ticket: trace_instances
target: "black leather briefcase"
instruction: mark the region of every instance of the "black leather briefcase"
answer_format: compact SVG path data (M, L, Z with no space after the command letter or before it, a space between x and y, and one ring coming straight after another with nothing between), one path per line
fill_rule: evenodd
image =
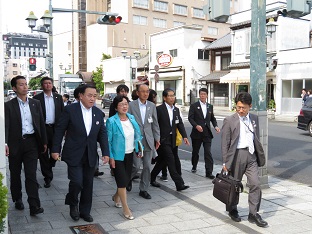
M237 205L239 202L239 195L243 190L243 186L241 182L236 180L231 176L223 174L222 172L217 174L215 179L211 182L214 184L213 192L213 196L225 204L229 206Z

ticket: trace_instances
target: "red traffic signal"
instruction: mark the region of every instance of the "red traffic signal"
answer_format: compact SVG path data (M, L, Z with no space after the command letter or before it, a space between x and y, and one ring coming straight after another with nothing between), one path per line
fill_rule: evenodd
M29 58L29 64L34 65L36 64L36 59L34 58Z
M36 59L34 58L29 58L29 70L32 71L36 71Z
M107 15L103 15L105 16L101 16L97 19L97 23L100 24L115 25L121 22L122 18L121 16Z

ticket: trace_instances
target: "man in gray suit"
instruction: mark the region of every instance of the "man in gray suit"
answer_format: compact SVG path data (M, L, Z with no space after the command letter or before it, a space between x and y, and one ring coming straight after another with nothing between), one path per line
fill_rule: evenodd
M249 214L248 218L249 222L254 223L260 227L264 227L268 225L257 212L259 211L261 200L261 192L260 183L258 175L258 166L264 166L265 162L265 156L259 137L258 116L249 113L249 111L252 106L252 98L250 94L246 92L240 92L235 96L236 109L236 113L224 119L222 130L221 144L223 161L223 170L231 175L237 180L241 181L244 173L246 175L249 188L249 195L248 199L249 205ZM229 215L233 221L240 222L241 219L238 213L237 206L227 206L226 209L229 213Z
M147 191L149 187L150 183L151 175L151 160L153 156L158 148L160 144L160 132L157 117L156 107L155 104L147 100L149 95L149 86L142 84L137 89L138 99L129 103L129 113L133 115L140 127L141 132L143 136L142 142L144 147L143 157L141 158L134 157L134 163L132 173L132 179L140 168L141 161L143 161L143 169L141 174L140 187L139 185L140 191L139 195L146 199L151 199L150 195ZM131 180L126 190L131 191L132 187L132 183Z

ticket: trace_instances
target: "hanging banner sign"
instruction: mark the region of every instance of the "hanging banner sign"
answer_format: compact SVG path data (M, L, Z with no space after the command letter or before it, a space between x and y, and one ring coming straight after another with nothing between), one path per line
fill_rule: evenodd
M160 66L165 67L166 67L170 66L173 61L173 57L169 54L163 54L159 56L157 60L157 62Z

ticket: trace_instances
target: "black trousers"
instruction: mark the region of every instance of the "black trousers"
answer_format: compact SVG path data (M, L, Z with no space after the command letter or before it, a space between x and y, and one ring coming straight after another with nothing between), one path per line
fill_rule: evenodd
M213 160L211 152L211 139L207 140L199 139L192 139L192 164L193 168L197 168L197 166L199 159L199 151L202 144L203 144L204 150L204 156L206 175L207 175L211 174L213 171Z
M93 183L93 179L95 170L95 167L90 167L89 164L87 149L86 149L83 157L79 165L74 167L68 165L68 179L70 180L69 185L69 190L66 196L65 203L67 205L72 205L76 206L79 205L80 214L85 215L89 215L91 210L92 204ZM78 198L80 193L80 199Z
M52 167L54 167L56 162L51 156L50 154L53 143L54 127L54 125L51 126L47 125L46 126L46 130L48 142L47 146L47 150L44 154L40 153L39 155L39 159L42 175L44 176L44 180L47 182L49 182L53 180L53 174Z
M176 169L179 175L182 175L181 166L180 160L178 156L178 146L174 147L176 148L173 148L174 157L175 161ZM162 169L162 175L163 177L167 177L167 164L165 164L165 165Z
M34 135L30 137L19 141L19 151L15 154L10 154L8 158L9 159L10 181L10 186L12 198L13 202L18 201L16 200L22 199L22 191L21 174L22 164L24 165L25 181L25 186L26 192L28 196L28 202L30 207L36 207L34 206L40 207L40 202L38 190L39 186L37 182L36 173L37 168L38 152L38 146L37 141Z
M177 189L181 188L184 184L184 181L180 174L181 174L181 166L179 158L176 159L177 154L174 153L176 147L172 147L171 143L170 145L171 140L168 140L169 143L162 143L157 151L160 158L157 160L155 165L151 173L151 182L155 181L157 176L164 166L167 165L168 167L169 173L176 186Z

